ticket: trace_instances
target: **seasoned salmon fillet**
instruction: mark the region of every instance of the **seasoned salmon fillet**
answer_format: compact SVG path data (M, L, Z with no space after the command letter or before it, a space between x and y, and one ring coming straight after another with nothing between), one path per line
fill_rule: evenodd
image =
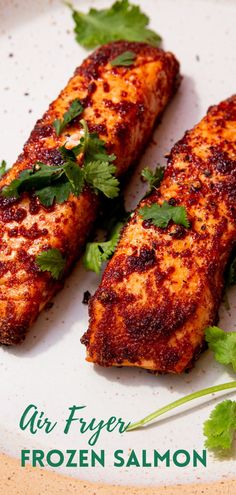
M37 161L53 166L64 163L58 147L66 144L67 149L77 145L83 134L79 119L84 118L90 132L96 132L106 144L107 152L116 154L115 161L117 176L121 176L137 159L150 136L156 119L162 112L175 90L178 83L179 65L174 56L161 50L142 43L132 43L120 41L103 46L90 55L75 72L68 84L34 128L17 161L11 169L0 181L0 188L10 184L23 170L32 168ZM1 238L0 261L0 344L15 344L22 341L30 324L36 319L39 313L61 286L61 282L54 280L49 272L41 272L35 261L37 255L44 251L54 248L58 249L66 259L65 275L69 270L73 263L79 256L99 211L99 198L89 187L85 187L78 197L71 194L66 202L45 208L33 193L24 193L17 199L0 196L0 218ZM79 99L84 108L82 115L72 121L64 130L61 135L57 137L53 124L54 120L62 118L75 99ZM113 67L110 63L115 57L127 50L132 50L135 54L134 65L127 67ZM78 167L82 158L78 157Z
M215 323L223 289L225 268L236 239L236 95L209 109L206 117L180 140L172 149L160 188L143 200L128 223L124 228L116 251L106 268L100 285L90 303L90 326L82 341L87 347L87 360L103 366L136 366L157 372L180 373L190 367L204 345L204 328ZM142 206L161 205L165 201L174 206L184 206L189 220L189 229L172 221L164 228L157 227L149 220L143 220L139 210Z

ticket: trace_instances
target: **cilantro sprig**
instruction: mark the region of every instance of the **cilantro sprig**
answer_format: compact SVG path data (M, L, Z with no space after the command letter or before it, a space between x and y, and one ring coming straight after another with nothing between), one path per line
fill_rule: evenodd
M75 23L75 32L77 42L86 48L94 48L99 45L118 40L122 40L146 42L157 47L161 40L160 36L152 30L148 28L149 18L141 10L139 6L131 4L128 0L118 0L109 8L99 10L94 8L90 9L87 14L77 11L69 4L68 4L72 10L73 19Z
M171 219L175 224L182 225L187 228L189 228L189 223L185 206L174 206L170 205L167 201L164 201L162 205L156 204L156 203L149 206L145 206L139 209L139 213L144 220L151 220L152 224L158 227L163 228L167 227Z
M109 219L105 219L105 228L108 233L108 240L103 242L90 242L87 244L83 260L84 265L86 269L96 272L98 274L101 270L102 264L111 257L115 250L119 239L121 230L130 215L125 211L123 203L119 201L115 208L115 211ZM151 188L157 188L163 178L164 168L163 169L159 167L154 173L148 168L144 169L142 173L143 177L149 182ZM109 208L108 217L110 210Z
M38 255L36 257L36 262L41 271L45 271L50 272L52 276L55 280L59 280L62 276L66 265L66 260L62 255L61 251L60 250L56 248L52 248L45 251L43 251Z
M210 349L214 352L214 356L217 361L222 364L227 365L231 364L236 373L236 332L226 332L216 326L212 326L207 328L205 332L206 340Z
M98 274L101 271L102 263L106 261L110 258L114 251L116 247L119 240L121 230L123 226L123 222L118 222L111 233L109 240L102 242L95 242L87 243L85 253L83 258L83 262L86 269L93 271Z
M226 453L230 451L236 431L236 401L226 400L217 405L211 413L209 418L204 423L203 428L203 432L206 438L205 442L205 446L209 449L219 453ZM206 339L209 343L209 347L214 351L216 360L223 364L232 364L235 372L236 370L236 332L225 332L217 327L208 327L206 330ZM141 420L137 422L130 424L127 430L128 431L142 427L158 418L160 416L188 402L204 396L225 390L236 389L236 381L226 383L206 388L185 396L165 406L150 414Z
M159 187L164 176L164 172L165 168L163 167L157 167L155 171L153 171L149 168L147 167L142 170L141 175L144 181L148 183L149 187L147 194L149 194L153 189L157 189Z
M205 446L210 449L214 450L216 449L221 452L223 450L230 450L233 442L234 434L236 431L236 401L232 401L226 400L216 406L216 408L212 411L209 419L205 421L203 429L204 434L206 437ZM129 431L140 428L153 421L172 410L181 406L193 400L227 390L236 389L236 381L230 382L210 387L194 392L179 399L161 408L145 417L141 420L130 424L126 430Z
M115 159L115 155L108 155L105 147L105 143L100 139L96 133L89 133L86 122L82 119L81 124L84 129L84 134L79 144L70 150L63 146L59 149L64 162L61 166L52 166L39 162L31 169L27 169L20 173L18 178L14 179L10 184L2 189L1 194L6 197L11 197L18 198L24 191L33 191L43 205L47 207L51 206L53 202L62 203L67 200L71 193L77 196L81 193L86 183L97 193L102 192L107 198L114 198L118 196L119 192L119 182L115 175L116 167L111 162ZM84 153L84 162L81 168L77 161L77 154Z
M109 155L106 150L105 146L105 142L99 138L98 134L95 132L89 133L87 122L83 119L79 122L83 128L83 135L80 140L79 144L73 148L73 153L77 155L80 153L83 153L85 158L85 162L94 161L98 161L113 162L116 157L114 154Z
M79 165L71 161L67 161L64 165L55 167L39 162L31 169L25 170L21 172L18 178L13 180L9 185L3 188L1 194L5 197L19 198L22 193L26 191L33 191L40 201L45 207L51 206L55 200L56 203L62 203L68 199L70 193L74 193L75 195L79 195L82 189L84 183L82 170Z
M150 414L141 420L137 422L130 424L126 431L133 430L144 426L148 423L153 421L162 415L168 412L193 400L195 400L204 396L213 394L222 391L236 388L236 381L232 381L224 384L216 385L194 392L179 399L165 406Z
M70 105L68 110L64 113L62 121L61 119L56 119L53 123L56 133L58 136L62 133L69 123L70 123L83 112L84 108L79 99L74 99Z
M86 269L99 273L102 267L102 264L110 258L114 252L120 237L121 230L127 221L130 215L126 210L124 204L124 198L122 194L111 201L109 199L109 205L107 199L103 203L103 212L99 222L99 230L98 234L100 235L102 231L106 240L102 242L89 242L86 247L85 253L83 259L83 263Z
M206 437L205 446L212 450L216 450L219 452L224 451L228 451L231 449L234 436L236 429L236 401L226 400L216 406L214 410L212 411L209 419L204 422L203 432ZM133 423L128 426L127 431L129 431L140 428L153 421L172 410L181 406L193 400L195 400L205 396L214 394L221 391L235 389L236 387L236 381L226 383L209 387L185 396L165 406L150 414L138 422Z
M110 64L114 67L119 66L124 66L124 67L133 65L136 57L136 54L132 51L125 51L122 53L112 60L111 60Z

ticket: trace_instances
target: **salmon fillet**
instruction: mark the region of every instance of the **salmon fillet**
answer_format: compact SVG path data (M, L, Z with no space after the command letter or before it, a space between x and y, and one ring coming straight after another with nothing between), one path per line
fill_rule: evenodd
M215 323L222 294L224 272L236 238L236 95L229 99L209 109L206 117L190 131L172 149L160 188L141 202L134 215L124 228L116 251L106 268L100 285L90 303L90 327L81 341L87 346L87 360L103 366L135 366L159 372L180 373L190 367L204 345L204 328ZM155 227L150 221L143 220L138 211L140 207L149 206L156 203L160 205L165 201L174 206L185 206L190 225L189 229L171 222L166 228Z
M172 54L142 43L130 43L120 41L103 46L88 57L76 71L68 84L41 119L37 123L16 163L0 182L0 188L9 184L24 170L31 168L38 161L54 166L62 164L62 158L58 148L66 143L67 149L77 145L82 135L80 119L85 119L91 132L96 132L106 143L107 152L116 154L115 164L118 177L122 175L139 156L145 144L150 137L154 124L171 97L178 83L179 64ZM0 220L1 238L0 261L0 344L15 344L22 341L30 324L36 319L39 313L61 286L61 282L54 280L48 272L41 272L35 261L35 257L44 250L58 248L66 259L66 274L81 252L99 211L99 197L86 186L78 197L71 194L66 202L47 208L42 205L33 193L23 193L19 199L11 199L0 196ZM79 98L85 110L82 115L73 121L58 138L52 123L56 119L62 119L73 100ZM109 62L126 50L132 50L137 55L134 64L129 67L112 67Z

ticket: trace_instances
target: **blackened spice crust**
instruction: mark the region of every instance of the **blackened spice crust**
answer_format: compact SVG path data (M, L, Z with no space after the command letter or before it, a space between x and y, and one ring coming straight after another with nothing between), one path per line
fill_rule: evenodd
M227 263L235 246L236 232L236 141L235 137L236 117L236 95L209 110L207 116L192 130L187 132L183 138L174 146L169 156L167 168L159 190L155 191L141 202L134 215L123 230L117 250L106 268L100 285L90 302L90 322L85 341L87 347L88 359L103 366L120 365L138 366L160 373L180 373L191 368L194 362L205 347L204 335L205 327L216 324L224 283L224 274ZM190 225L188 229L171 223L164 229L156 227L150 221L143 221L138 212L140 207L154 203L161 204L167 200L172 206L185 205Z
M82 134L81 118L85 118L90 132L95 132L105 141L107 151L116 155L116 172L119 177L125 173L138 158L152 131L156 118L163 110L175 90L179 65L173 55L141 43L116 42L103 46L90 55L75 72L65 88L43 116L36 124L17 161L10 171L0 181L0 190L20 175L21 171L32 168L38 160L52 167L63 164L63 160L59 148L64 145L70 148L77 144ZM63 281L55 281L49 272L42 272L36 262L36 257L40 252L53 248L59 249L67 261L64 276L69 272L81 253L88 236L98 215L100 199L89 187L85 187L79 197L71 194L66 202L45 208L32 192L22 194L18 199L0 197L0 270L2 274L0 289L0 344L19 344L24 338L27 330L37 317L39 313L63 285ZM68 124L59 137L53 124L56 119L62 119L65 113L76 98L80 100L84 108L83 113ZM132 49L137 55L135 63L132 67L113 69L109 61L126 49ZM103 293L103 303L110 307L116 295L109 290ZM78 159L78 167L83 163L81 155ZM132 297L127 294L127 301L131 304ZM116 277L124 276L117 270ZM113 103L106 106L106 100Z

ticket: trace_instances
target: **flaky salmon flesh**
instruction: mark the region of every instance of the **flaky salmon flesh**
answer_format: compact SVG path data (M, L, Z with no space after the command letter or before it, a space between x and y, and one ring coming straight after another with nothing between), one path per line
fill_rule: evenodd
M236 95L216 106L211 107L204 119L183 137L172 149L160 188L141 202L134 215L124 228L116 251L106 268L100 285L90 303L90 321L89 328L82 340L87 348L87 360L102 366L135 366L158 372L180 373L191 367L204 345L204 329L216 322L224 284L225 269L236 240ZM190 223L189 228L170 222L166 228L155 227L152 222L143 219L139 212L140 207L156 204L162 205L164 200L173 206L184 206Z
M103 46L90 55L75 72L68 84L34 128L17 161L11 169L0 181L0 189L9 184L24 170L32 168L37 161L53 166L62 164L62 157L58 148L66 143L66 147L70 148L77 145L82 135L80 119L85 119L90 132L96 132L105 143L107 151L116 155L115 161L117 176L121 176L140 156L142 149L149 139L156 119L162 113L178 84L179 64L172 54L142 43L132 43L120 41ZM61 286L61 282L54 280L49 272L41 272L35 261L37 255L46 250L54 248L58 249L66 259L66 275L81 252L99 211L99 197L86 186L78 197L71 194L63 204L55 204L49 208L44 207L33 193L24 193L17 199L0 197L0 218L1 238L0 261L0 344L15 344L21 342L31 324ZM79 99L84 107L83 114L68 125L60 136L56 135L53 123L55 119L61 119L75 99ZM128 67L113 67L109 62L128 49L136 54L134 63Z

